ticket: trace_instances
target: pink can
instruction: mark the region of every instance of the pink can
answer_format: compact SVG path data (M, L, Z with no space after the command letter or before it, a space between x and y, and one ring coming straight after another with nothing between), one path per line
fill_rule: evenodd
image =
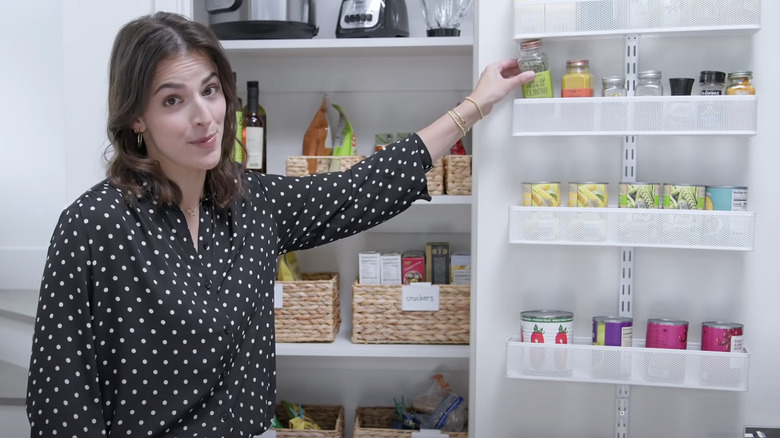
M743 325L738 323L718 321L708 321L702 323L702 329L701 350L706 351L743 352Z
M688 322L683 320L667 319L662 319L648 319L646 341L646 347L651 348L682 349L687 349Z

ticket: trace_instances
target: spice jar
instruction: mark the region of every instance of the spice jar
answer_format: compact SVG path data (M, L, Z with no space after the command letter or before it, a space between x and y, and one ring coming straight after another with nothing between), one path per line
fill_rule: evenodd
M736 71L728 74L728 85L726 89L726 95L755 95L755 87L751 84L752 75L752 71Z
M699 82L701 95L722 95L726 76L725 72L717 71L701 71L700 73Z
M518 66L521 72L528 71L533 71L536 75L532 81L522 85L523 98L549 98L554 97L553 88L547 55L542 49L542 42L538 39L523 41L520 46L521 53L518 59Z
M637 73L638 83L636 87L635 94L637 96L663 96L663 87L661 83L661 78L662 74L661 71L655 70L648 70Z
M589 70L589 61L581 59L579 60L571 60L567 61L567 73L562 78L562 84L561 97L593 97L592 76Z
M602 91L601 95L604 97L621 97L626 96L625 78L620 76L608 76L602 78Z

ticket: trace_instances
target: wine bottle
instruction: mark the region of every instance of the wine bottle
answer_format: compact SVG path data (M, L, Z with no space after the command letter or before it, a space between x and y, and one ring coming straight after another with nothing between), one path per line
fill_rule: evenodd
M243 149L242 145L243 137L243 128L244 124L243 119L243 103L240 97L236 96L237 101L236 114L236 139L234 147L233 158L235 162L243 163ZM237 89L237 82L236 73L233 71L233 78L234 84Z
M259 90L257 81L247 81L247 104L244 108L243 114L244 126L244 133L243 138L247 151L246 168L257 170L266 173L266 157L264 120L259 110L260 109L258 100Z

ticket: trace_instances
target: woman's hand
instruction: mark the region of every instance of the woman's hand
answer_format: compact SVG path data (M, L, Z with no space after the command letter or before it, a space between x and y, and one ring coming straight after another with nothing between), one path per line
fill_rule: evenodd
M522 84L529 82L534 79L535 73L531 71L520 72L516 59L508 59L488 65L482 72L475 88L469 96L479 104L485 116L490 112L494 104L505 98L508 94L518 88Z

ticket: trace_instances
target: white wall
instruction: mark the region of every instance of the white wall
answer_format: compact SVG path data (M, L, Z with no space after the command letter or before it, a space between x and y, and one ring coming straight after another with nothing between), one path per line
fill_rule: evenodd
M665 77L696 76L701 69L735 70L752 67L759 95L759 134L753 138L639 137L637 181L690 181L704 184L749 185L751 210L757 211L755 251L749 253L638 248L635 252L634 326L636 338L644 338L646 318L667 316L691 321L690 340L699 341L701 321L716 319L745 323L745 343L751 354L750 391L742 393L633 386L631 390L630 437L670 436L739 437L745 424L780 425L780 379L776 373L780 357L777 326L776 262L780 256L780 241L775 191L780 153L775 143L780 131L774 99L780 96L780 84L773 79L779 63L776 47L780 10L776 2L762 1L762 29L753 36L719 37L646 37L640 39L640 69L661 69ZM476 262L476 291L472 303L475 355L471 368L472 433L479 437L533 436L538 437L578 436L583 437L611 436L614 432L615 386L610 385L511 380L505 378L505 339L520 332L520 312L543 307L575 311L575 336L590 336L590 316L617 312L619 248L522 246L507 244L507 206L520 204L520 182L538 180L608 180L614 189L620 179L621 139L608 137L510 138L511 104L506 101L474 129L477 238L471 243ZM479 2L476 28L478 69L495 60L519 55L513 39L512 2ZM550 57L554 77L560 78L567 58L589 58L595 78L621 72L623 40L613 39L544 40L544 48ZM496 418L497 407L507 415Z

